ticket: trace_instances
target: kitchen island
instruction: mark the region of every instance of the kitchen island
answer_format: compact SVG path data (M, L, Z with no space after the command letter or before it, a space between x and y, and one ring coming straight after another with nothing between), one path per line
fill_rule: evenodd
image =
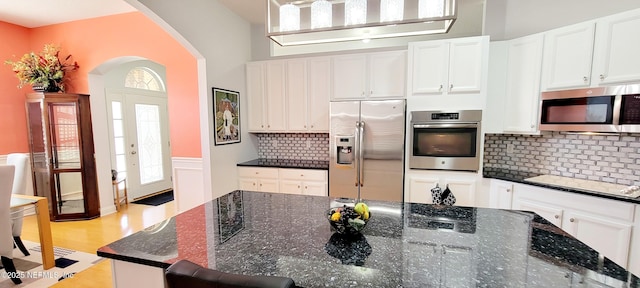
M354 204L351 200L325 197L240 191L235 191L98 249L98 255L112 260L114 287L163 287L163 270L177 260L186 259L204 266L225 272L252 275L273 275L290 277L301 287L584 287L640 287L638 278L535 214L529 212L482 208L374 201L366 201L373 216L360 236L346 237L331 230L326 213L330 207Z

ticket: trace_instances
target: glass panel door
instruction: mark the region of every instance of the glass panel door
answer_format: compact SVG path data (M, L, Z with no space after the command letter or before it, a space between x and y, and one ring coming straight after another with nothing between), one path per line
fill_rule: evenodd
M137 131L139 168L140 178L140 184L143 185L156 181L160 181L164 179L163 168L163 156L160 112L158 105L140 104L135 104L135 115Z
M78 106L76 102L48 102L49 112L49 118L51 145L51 162L55 193L52 198L58 214L85 213L84 194L83 189L80 141L80 137L78 124Z

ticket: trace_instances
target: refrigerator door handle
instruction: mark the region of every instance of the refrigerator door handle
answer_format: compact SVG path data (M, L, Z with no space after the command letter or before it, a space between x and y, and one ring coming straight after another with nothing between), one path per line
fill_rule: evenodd
M360 146L360 140L359 142L360 136L360 132L359 127L360 123L356 120L355 129L355 157L355 165L356 169L355 178L355 185L357 188L360 184L359 183L360 180L359 175L359 166L360 164L358 151L360 150L359 144Z
M359 131L360 129L359 138L358 160L358 164L359 179L360 187L363 187L364 179L364 174L363 176L364 167L363 169L364 163L364 134L365 122L360 120Z

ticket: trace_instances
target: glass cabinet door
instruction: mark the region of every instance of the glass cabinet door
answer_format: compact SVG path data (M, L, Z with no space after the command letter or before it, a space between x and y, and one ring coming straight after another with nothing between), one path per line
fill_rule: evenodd
M46 197L51 200L49 161L47 146L47 136L45 131L46 125L44 120L42 102L38 101L39 102L27 102L27 111L29 135L29 147L30 145L33 179L34 190L36 196ZM52 202L48 200L50 207L50 211L52 207Z
M85 213L84 189L83 184L82 170L81 139L78 118L78 102L48 102L49 127L51 143L51 170L55 193L52 197L57 214L66 214Z

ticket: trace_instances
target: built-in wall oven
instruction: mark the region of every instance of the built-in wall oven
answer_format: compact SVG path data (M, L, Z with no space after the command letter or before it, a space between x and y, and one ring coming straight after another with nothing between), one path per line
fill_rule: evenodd
M410 129L411 129L409 165L412 169L456 170L465 171L478 171L480 163L480 151L482 110L464 110L460 111L411 111Z

